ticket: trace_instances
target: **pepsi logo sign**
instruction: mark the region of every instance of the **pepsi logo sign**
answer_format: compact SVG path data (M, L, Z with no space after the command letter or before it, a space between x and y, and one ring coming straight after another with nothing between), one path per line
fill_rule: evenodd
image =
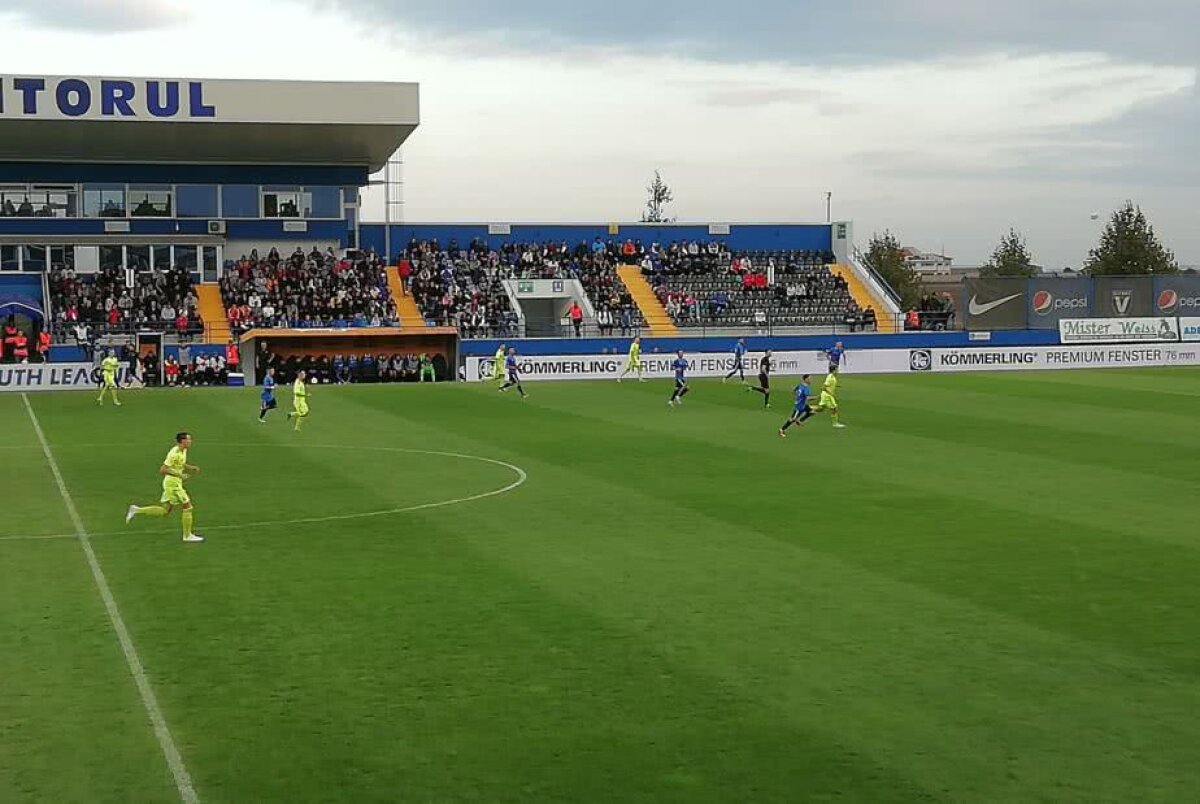
M1060 311L1075 311L1088 309L1089 302L1087 297L1061 298L1055 297L1050 291L1041 290L1036 292L1032 298L1032 308L1036 314L1043 316Z
M1200 297L1181 297L1174 289L1164 289L1159 295L1157 299L1157 306L1159 311L1165 314L1172 314L1180 310L1194 309L1200 309Z

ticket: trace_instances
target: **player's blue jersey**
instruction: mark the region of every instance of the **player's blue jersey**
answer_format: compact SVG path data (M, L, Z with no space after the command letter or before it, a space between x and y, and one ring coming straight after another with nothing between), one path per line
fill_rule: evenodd
M274 378L270 376L264 377L261 396L263 401L273 401L276 385Z
M742 343L738 342L733 348L733 352L735 359L740 361L744 356L746 351L746 347Z
M505 367L510 374L515 374L518 369L517 357L510 355L505 360Z
M674 371L675 379L681 381L685 379L685 373L688 368L688 363L686 359L682 358L678 358L671 364Z
M809 383L802 383L795 388L795 408L802 409L807 405L811 392Z
M842 360L845 353L844 348L834 347L827 351L830 366L840 366Z

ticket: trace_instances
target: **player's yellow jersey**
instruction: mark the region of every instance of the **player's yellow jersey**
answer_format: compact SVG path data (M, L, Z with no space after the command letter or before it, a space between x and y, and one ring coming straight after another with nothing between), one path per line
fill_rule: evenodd
M114 375L118 370L120 366L120 362L117 358L110 356L103 359L101 367L103 373L109 375Z
M178 477L168 475L164 477L164 483L171 481L178 483L182 483L182 476L185 471L187 463L187 450L176 446L171 448L163 462L165 466L173 472L177 473Z
M296 398L302 399L306 399L307 393L306 384L301 380L297 379L294 383L293 388L293 393Z
M836 394L838 383L837 375L831 373L826 378L823 386L823 390L831 395Z
M630 345L629 354L629 361L632 363L636 363L640 361L640 356L641 346L637 342Z

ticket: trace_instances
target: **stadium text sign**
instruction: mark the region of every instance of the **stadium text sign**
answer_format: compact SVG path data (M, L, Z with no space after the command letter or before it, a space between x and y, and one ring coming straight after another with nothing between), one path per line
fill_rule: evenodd
M1200 341L1200 318L1196 317L1186 317L1180 319L1181 336L1183 341L1194 342Z
M1178 318L1156 317L1154 318L1107 318L1085 319L1063 319L1059 321L1060 341L1064 344L1097 343L1115 343L1178 342L1180 338Z
M0 365L0 392L19 392L43 390L85 390L94 389L98 386L100 377L99 370L89 363ZM117 382L123 384L125 377L125 368L118 372Z
M199 81L106 79L71 77L0 77L0 118L60 119L65 118L94 119L119 118L191 119L200 120L217 118L217 108L206 100L205 83Z
M1105 346L1012 347L984 347L859 350L848 353L843 371L846 375L893 373L945 373L949 372L1174 366L1200 366L1200 349L1168 344L1120 344ZM553 380L616 379L624 369L627 358L623 355L520 356L518 365L523 380ZM828 366L824 355L818 352L774 352L773 361L776 375L824 374ZM732 367L732 357L725 354L691 353L685 355L691 365L689 377L717 377L726 375ZM673 354L643 354L644 376L648 379L663 379L672 377ZM467 381L486 381L492 377L493 360L487 357L468 357L465 372ZM757 362L761 354L750 353L745 360L747 379L757 374Z

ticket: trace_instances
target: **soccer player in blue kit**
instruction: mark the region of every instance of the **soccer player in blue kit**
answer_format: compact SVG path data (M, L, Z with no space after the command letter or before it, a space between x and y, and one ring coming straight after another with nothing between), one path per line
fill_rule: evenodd
M835 373L841 370L842 363L846 355L846 351L841 341L837 341L833 347L825 352L829 363L828 367L830 373Z
M274 394L275 394L276 382L274 378L275 368L268 368L265 376L263 380L262 389L260 400L260 412L258 420L260 424L265 424L265 418L268 412L276 408L277 404Z
M522 399L528 398L522 386L518 371L518 365L515 348L510 348L505 361L505 366L507 374L507 381L498 389L501 393L512 387L516 387L518 390Z
M740 375L740 380L745 384L744 365L744 361L746 350L745 339L739 339L735 344L733 350L733 364L732 369L722 380L723 383L732 378L735 374Z
M686 395L690 389L687 382L686 376L686 372L689 367L688 361L685 359L683 351L681 350L677 352L677 357L671 365L674 372L675 384L675 388L671 398L668 403L670 406L679 406L682 402L682 397Z
M794 408L789 418L779 430L779 435L786 438L786 431L794 424L802 423L815 414L808 402L811 393L810 384L810 375L802 375L800 384L794 389L795 397Z

